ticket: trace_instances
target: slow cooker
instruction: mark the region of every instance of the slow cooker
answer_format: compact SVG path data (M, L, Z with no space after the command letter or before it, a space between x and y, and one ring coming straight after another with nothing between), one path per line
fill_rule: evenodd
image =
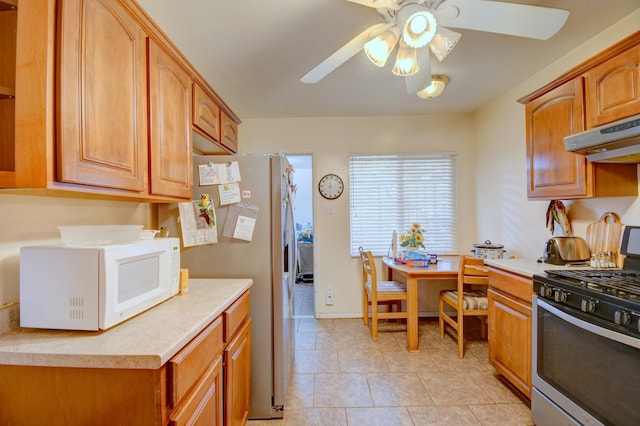
M504 254L504 245L498 244L494 244L489 240L487 240L483 243L479 243L473 244L474 249L470 251L474 253L474 258L491 259L498 259L503 258Z

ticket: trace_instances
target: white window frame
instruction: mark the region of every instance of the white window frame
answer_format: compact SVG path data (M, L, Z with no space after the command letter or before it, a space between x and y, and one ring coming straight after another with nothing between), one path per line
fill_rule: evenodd
M357 256L359 245L372 252L374 256L389 256L391 251L392 232L397 231L398 236L409 231L413 223L419 223L424 230L424 245L427 252L441 255L458 253L457 156L453 153L428 154L349 155L350 221L350 251L352 256Z

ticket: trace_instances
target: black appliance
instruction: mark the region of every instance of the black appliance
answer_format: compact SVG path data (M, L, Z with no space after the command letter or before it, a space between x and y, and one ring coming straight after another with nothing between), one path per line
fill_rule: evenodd
M640 420L640 405L637 398L640 393L640 226L626 226L620 252L626 255L623 269L566 269L548 270L542 275L533 275L534 296L533 301L533 361L531 413L534 423L539 426L554 425L636 425Z

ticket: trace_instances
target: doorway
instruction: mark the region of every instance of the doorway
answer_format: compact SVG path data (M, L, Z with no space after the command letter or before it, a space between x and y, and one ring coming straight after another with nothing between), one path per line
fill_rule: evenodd
M296 192L294 216L296 224L296 230L298 254L298 264L296 270L294 302L294 317L301 318L315 318L314 283L313 239L314 233L313 210L313 196L314 192L312 162L312 155L286 155L294 170L293 180L297 188Z

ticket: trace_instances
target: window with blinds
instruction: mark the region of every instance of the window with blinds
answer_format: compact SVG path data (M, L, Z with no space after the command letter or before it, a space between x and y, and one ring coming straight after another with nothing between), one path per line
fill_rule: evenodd
M409 231L413 223L419 223L424 230L424 244L426 252L438 254L458 254L456 156L452 153L439 154L389 155L352 155L349 159L350 213L350 235L351 255L357 256L359 246L372 251L375 256L387 256L390 252L393 232L397 231L398 235Z

